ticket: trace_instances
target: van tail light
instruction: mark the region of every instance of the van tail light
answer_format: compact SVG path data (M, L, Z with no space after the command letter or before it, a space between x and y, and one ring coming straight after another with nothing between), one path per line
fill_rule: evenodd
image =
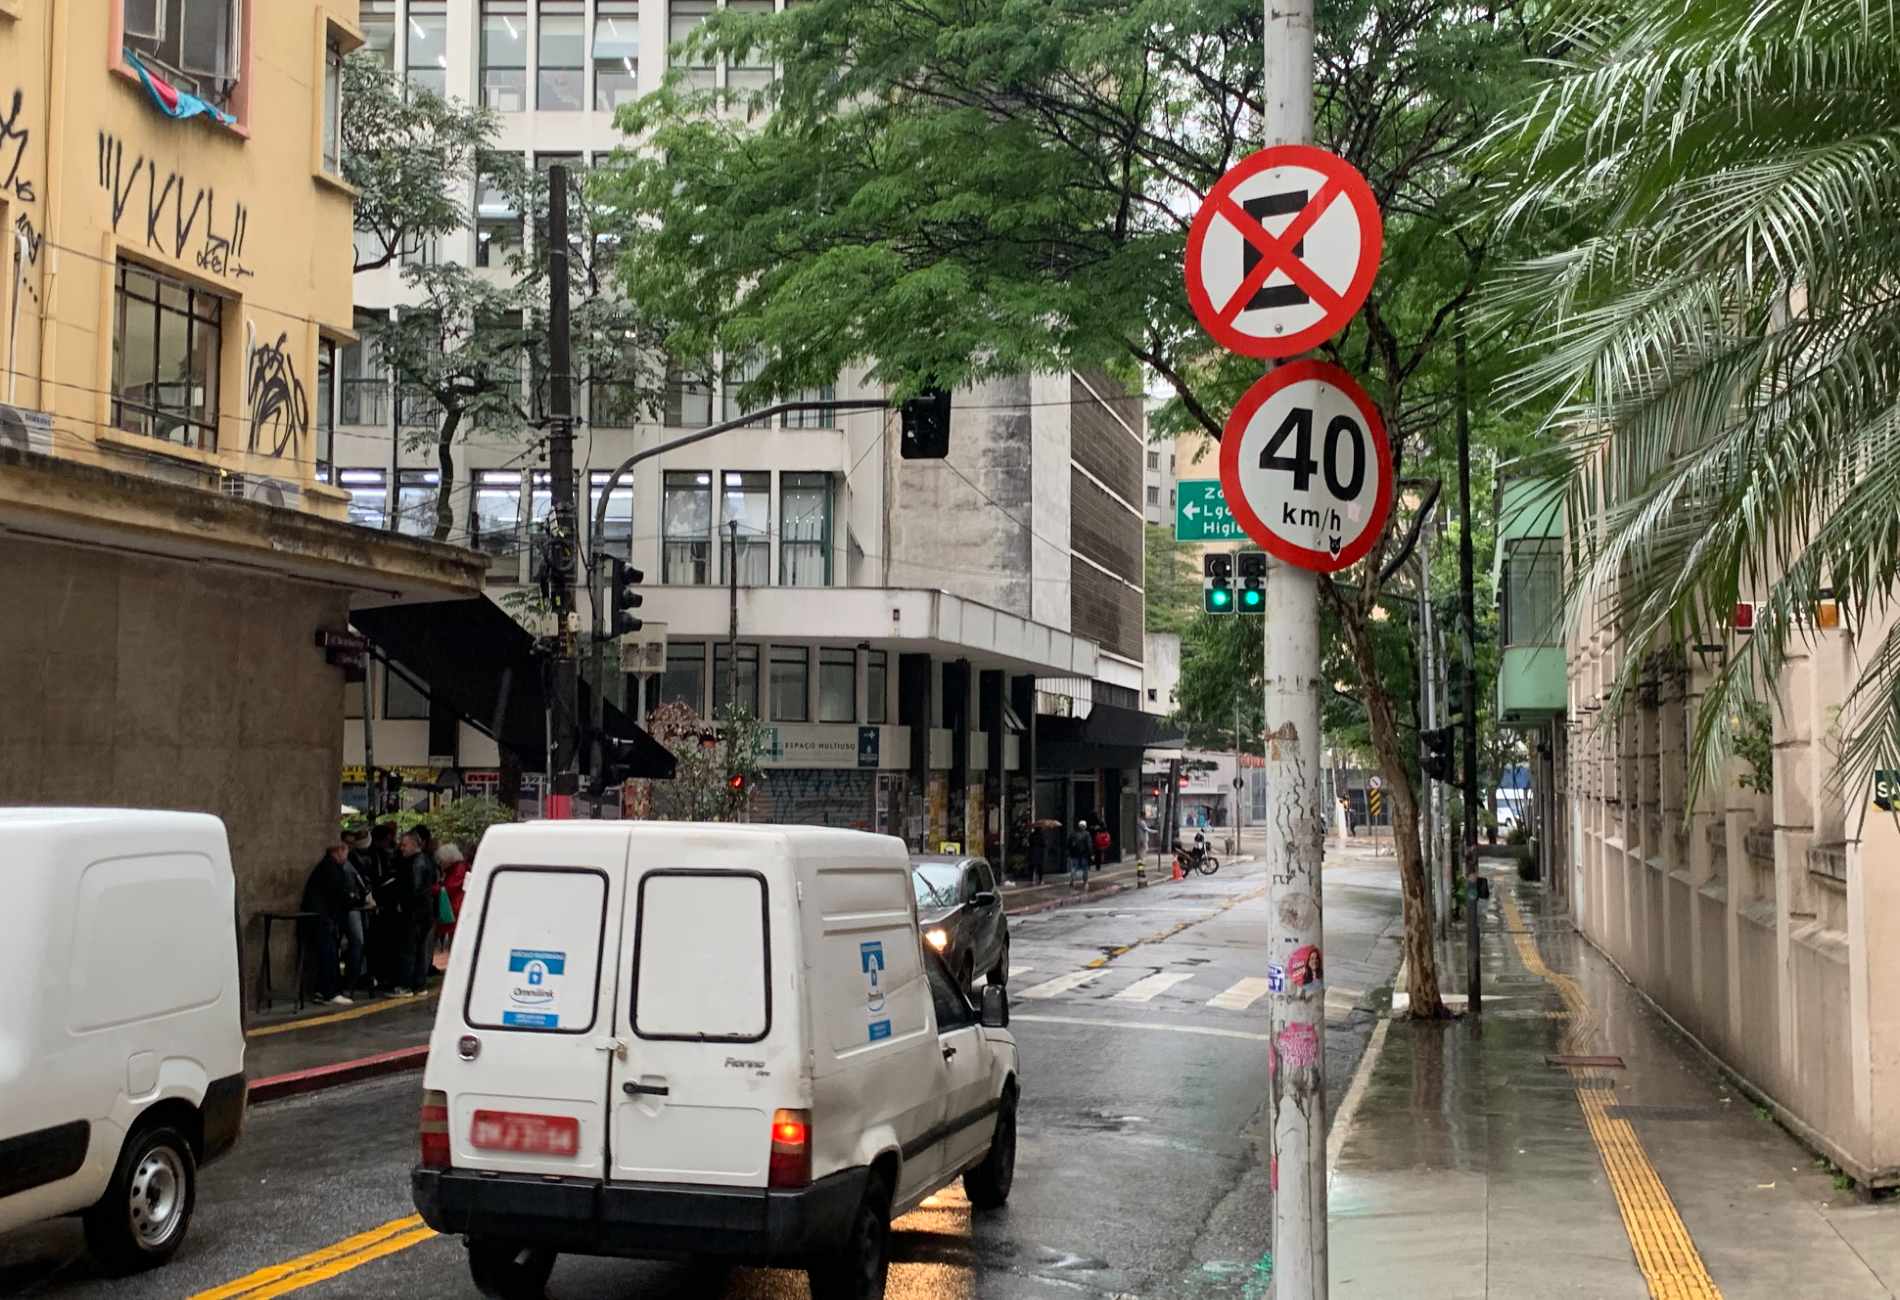
M773 1116L768 1184L772 1188L799 1188L809 1185L812 1178L811 1112L807 1110L778 1109Z
M437 1090L426 1090L423 1095L419 1120L420 1150L421 1167L433 1169L448 1169L451 1164L448 1125L448 1108L446 1092Z

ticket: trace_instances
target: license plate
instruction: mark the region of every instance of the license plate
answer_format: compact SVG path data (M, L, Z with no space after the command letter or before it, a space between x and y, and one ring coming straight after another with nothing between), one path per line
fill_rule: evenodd
M578 1152L580 1128L576 1118L504 1111L478 1110L473 1115L470 1138L471 1145L478 1149L561 1156L575 1156Z

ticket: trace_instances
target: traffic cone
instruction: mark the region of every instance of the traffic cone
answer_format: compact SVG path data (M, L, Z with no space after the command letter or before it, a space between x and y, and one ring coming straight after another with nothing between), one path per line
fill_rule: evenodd
M1177 854L1174 859L1171 880L1178 881L1184 879L1184 874L1182 870L1179 856Z
M1138 889L1146 887L1147 883L1147 877L1144 859L1137 857L1137 871L1136 884Z

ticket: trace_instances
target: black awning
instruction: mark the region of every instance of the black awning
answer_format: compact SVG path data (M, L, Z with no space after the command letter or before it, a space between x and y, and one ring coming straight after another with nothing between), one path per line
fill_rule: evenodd
M1178 744L1178 727L1168 726L1166 718L1134 709L1096 702L1085 719L1045 715L1037 717L1036 758L1038 769L1066 768L1072 770L1096 766L1138 765L1141 753L1148 748Z
M351 623L382 652L428 684L430 695L515 755L524 771L540 771L545 765L549 695L542 658L535 651L535 639L498 605L485 596L457 600L364 608L352 612ZM609 700L602 711L607 735L631 743L633 775L667 780L674 772L673 756ZM580 685L582 719L591 716L592 691L584 680Z

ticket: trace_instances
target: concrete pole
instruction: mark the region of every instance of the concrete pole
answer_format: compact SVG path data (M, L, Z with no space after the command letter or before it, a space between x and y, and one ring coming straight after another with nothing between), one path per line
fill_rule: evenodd
M1268 575L1264 628L1265 777L1273 798L1263 849L1268 879L1268 979L1283 969L1278 991L1270 992L1271 1171L1274 1182L1272 1236L1273 1285L1277 1300L1324 1300L1328 1292L1323 989L1303 976L1308 956L1316 969L1322 941L1321 874L1324 838L1320 800L1320 675L1318 580L1314 573L1275 562ZM1264 144L1308 143L1311 135L1314 70L1313 0L1264 0Z

